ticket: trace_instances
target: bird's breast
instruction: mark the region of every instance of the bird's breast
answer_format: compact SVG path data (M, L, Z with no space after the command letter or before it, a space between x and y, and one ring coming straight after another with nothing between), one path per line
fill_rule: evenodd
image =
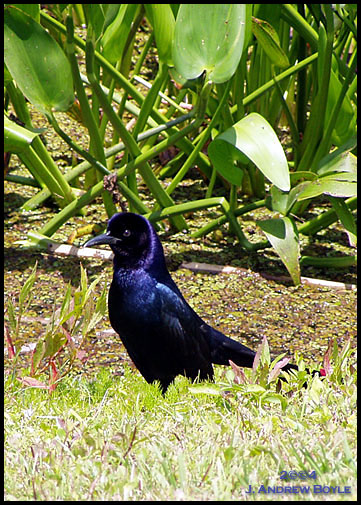
M122 325L123 329L126 328L132 329L145 322L151 322L157 316L154 310L156 298L156 282L144 273L130 272L126 271L125 273L119 271L113 278L109 293L109 300L108 302L110 319L113 326L113 321Z

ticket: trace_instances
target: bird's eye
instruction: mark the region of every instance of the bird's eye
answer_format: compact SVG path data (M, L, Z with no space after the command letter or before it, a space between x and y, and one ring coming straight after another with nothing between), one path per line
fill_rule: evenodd
M125 237L129 237L131 235L131 231L127 229L126 228L123 232L123 236Z

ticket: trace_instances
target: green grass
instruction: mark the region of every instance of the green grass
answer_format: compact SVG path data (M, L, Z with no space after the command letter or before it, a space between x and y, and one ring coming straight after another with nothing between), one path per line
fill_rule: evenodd
M217 366L215 384L190 385L187 379L179 377L163 398L156 386L146 384L137 371L125 366L124 376L112 376L109 369L101 369L93 382L80 375L64 377L52 395L43 390L23 387L9 375L5 385L5 500L80 500L84 501L127 500L356 500L356 374L351 364L352 358L343 361L338 378L311 379L308 388L301 388L296 377L290 377L278 393L273 386L262 391L259 386L235 383L233 372ZM259 486L314 486L351 486L351 494L270 494L258 493ZM294 480L286 482L280 478L281 471L316 471L316 480ZM255 493L246 495L249 485L254 486ZM251 378L251 371L246 371L247 377Z

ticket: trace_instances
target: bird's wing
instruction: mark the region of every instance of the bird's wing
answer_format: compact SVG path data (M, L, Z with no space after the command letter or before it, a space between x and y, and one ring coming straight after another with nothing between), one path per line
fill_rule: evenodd
M163 283L156 283L156 290L159 297L161 308L161 314L162 320L170 331L173 337L183 340L185 339L188 332L193 333L197 327L198 317L184 299Z
M163 283L157 282L156 287L157 292L160 301L162 325L163 326L168 338L172 340L173 346L186 358L192 361L196 359L201 362L197 365L209 366L210 362L210 351L208 343L201 328L204 323L183 298L176 293L169 287Z

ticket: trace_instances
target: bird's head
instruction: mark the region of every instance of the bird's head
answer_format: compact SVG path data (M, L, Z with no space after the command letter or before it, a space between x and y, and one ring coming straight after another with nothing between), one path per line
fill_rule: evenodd
M121 212L113 215L108 222L106 233L95 237L86 242L85 247L106 244L110 246L114 254L114 259L116 263L127 268L137 268L141 267L145 268L149 265L155 264L159 262L164 262L164 256L162 246L151 223L144 217L135 213L125 212Z

